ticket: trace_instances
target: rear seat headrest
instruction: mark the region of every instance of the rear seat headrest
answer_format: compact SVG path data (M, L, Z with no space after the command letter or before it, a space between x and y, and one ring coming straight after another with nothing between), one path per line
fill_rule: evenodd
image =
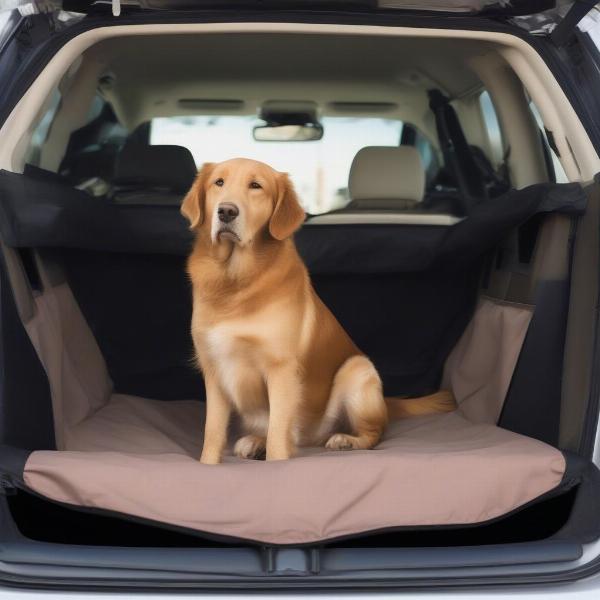
M358 201L366 202L371 201L401 201L412 204L420 202L423 198L425 187L425 171L419 153L415 148L410 146L388 147L369 146L361 149L356 155L351 166L349 180L349 194L353 202Z
M191 152L185 147L174 145L148 145L135 143L125 145L116 159L114 184L124 186L134 186L142 188L165 188L166 190L183 194L189 190L197 173L197 168Z

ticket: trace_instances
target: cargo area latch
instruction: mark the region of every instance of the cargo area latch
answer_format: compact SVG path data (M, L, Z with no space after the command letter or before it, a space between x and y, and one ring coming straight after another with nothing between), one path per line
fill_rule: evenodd
M269 575L296 576L317 575L320 571L320 548L285 548L265 547L265 570Z

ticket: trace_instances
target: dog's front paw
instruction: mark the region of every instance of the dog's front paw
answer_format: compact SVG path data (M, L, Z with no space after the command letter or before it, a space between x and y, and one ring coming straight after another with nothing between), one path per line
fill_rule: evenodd
M261 460L265 459L266 453L266 438L254 435L248 435L239 439L234 446L234 454L240 458Z
M334 450L351 450L359 448L358 442L356 437L346 434L338 433L332 435L327 442L325 446L327 449Z

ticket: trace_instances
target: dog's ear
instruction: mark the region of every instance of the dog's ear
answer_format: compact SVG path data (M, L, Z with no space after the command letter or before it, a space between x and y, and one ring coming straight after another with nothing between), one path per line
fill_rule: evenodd
M292 183L289 177L286 173L279 174L278 191L278 195L274 209L269 224L269 231L272 237L278 240L282 240L291 236L302 224L305 218L305 213L299 202Z
M206 183L214 167L214 163L205 163L199 171L191 188L185 197L181 205L181 214L190 222L190 229L195 229L204 223L205 207Z

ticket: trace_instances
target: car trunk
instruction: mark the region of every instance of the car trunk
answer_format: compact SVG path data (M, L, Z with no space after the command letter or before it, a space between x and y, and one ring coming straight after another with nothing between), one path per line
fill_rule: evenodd
M600 481L589 454L596 416L593 361L598 268L588 249L598 247L598 185L541 183L476 202L465 215L436 224L396 222L383 211L361 221L347 214L336 221L311 216L294 238L319 296L378 369L387 396L424 395L442 387L452 391L460 407L453 413L393 421L376 450L344 453L309 447L285 462L244 461L228 455L218 468L199 464L205 398L202 377L192 365L191 292L184 265L193 240L176 203L132 202L89 196L55 173L29 166L21 173L0 171L2 391L0 468L2 481L0 542L4 553L3 571L13 577L65 585L150 586L400 586L560 577L571 570L600 532L600 520L595 507Z
M394 422L377 450L346 453L309 449L284 464L227 458L218 468L197 463L202 441L203 383L190 361L190 292L184 267L191 237L176 206L114 206L99 200L81 210L86 194L40 174L2 174L3 310L4 377L4 485L9 494L2 502L13 540L115 547L220 548L229 558L211 568L230 570L238 556L243 574L264 574L264 552L270 562L265 571L336 573L358 559L357 573L407 564L401 556L417 557L420 565L459 564L457 548L517 544L528 563L537 544L558 549L552 560L577 557L580 542L596 536L597 518L589 516L589 494L597 493L596 471L573 453L556 450L571 433L561 423L561 385L573 266L579 255L576 236L586 236L586 219L597 219L591 188L588 201L578 185L543 184L488 200L458 224L447 226L306 224L296 238L319 294L379 369L387 395L428 393L441 385L452 390L460 406L457 412ZM479 554L472 564L487 563L492 555ZM453 547L452 560L441 548Z

